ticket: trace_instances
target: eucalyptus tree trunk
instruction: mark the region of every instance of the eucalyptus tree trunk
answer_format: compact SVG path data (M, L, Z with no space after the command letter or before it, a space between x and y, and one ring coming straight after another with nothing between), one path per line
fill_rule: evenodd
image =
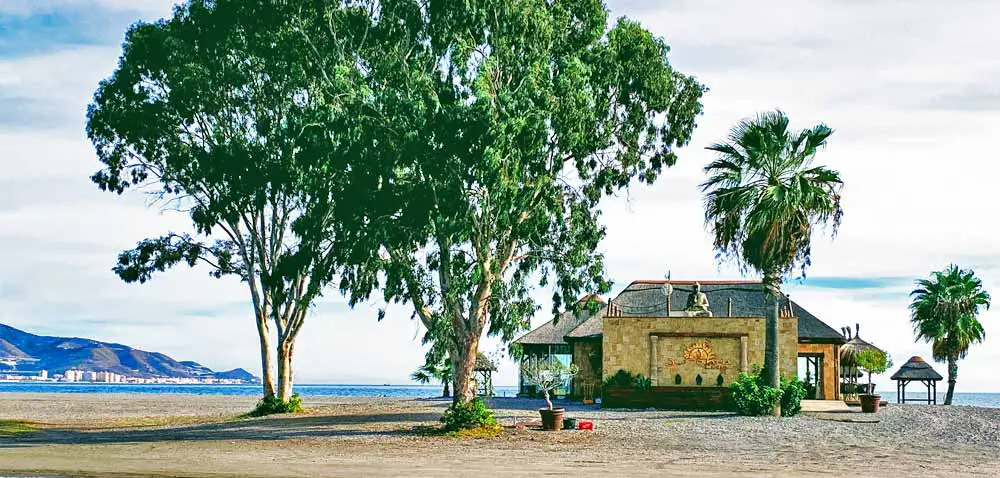
M272 349L271 348L269 319L271 302L270 295L258 285L258 279L254 271L251 260L252 259L245 246L241 245L240 250L245 262L245 268L244 279L248 285L254 310L256 326L258 332L261 360L261 375L264 400L274 398L276 394Z
M454 391L453 404L457 405L467 403L473 400L476 395L476 391L472 388L473 377L480 334L476 333L467 334L463 337L458 336L455 340L460 342L457 352L453 355L454 383Z
M273 365L273 357L271 353L270 336L270 329L268 325L266 313L257 312L256 317L256 323L259 336L261 360L263 395L263 399L270 399L275 397L276 393Z
M445 398L449 398L451 395L450 389L450 385L448 381L443 381L442 384L443 384L442 397Z
M953 398L958 372L958 357L954 354L950 354L947 359L948 365L948 386L946 395L944 405L952 405Z
M766 296L770 305L765 323L764 381L767 385L774 388L780 388L780 364L779 335L780 313L780 281L775 275L765 275L763 282ZM780 416L780 401L771 414L775 416Z
M279 340L278 353L278 398L282 401L287 403L290 399L292 394L293 372L292 368L294 347L294 339L289 340L287 337L285 340Z

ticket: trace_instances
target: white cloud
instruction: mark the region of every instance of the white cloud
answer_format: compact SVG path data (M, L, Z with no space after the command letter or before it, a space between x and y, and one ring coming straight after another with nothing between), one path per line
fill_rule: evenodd
M91 8L133 12L150 17L160 17L168 15L176 2L172 0L3 0L0 4L0 13L12 15L31 15L54 12L71 7L87 7Z

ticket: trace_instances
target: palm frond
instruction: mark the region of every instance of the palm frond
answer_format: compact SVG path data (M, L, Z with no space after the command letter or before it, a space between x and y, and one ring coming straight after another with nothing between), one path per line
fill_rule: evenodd
M964 358L972 345L982 342L985 338L985 330L977 318L980 312L990 307L991 297L982 287L982 282L971 269L962 269L953 264L943 270L932 272L930 279L920 279L916 281L917 288L912 291L910 304L911 320L917 339L932 343L932 353L935 360L944 361L951 357Z
M764 275L783 276L799 266L804 271L810 262L811 238L814 227L832 224L835 235L842 216L840 193L843 184L839 173L829 168L811 166L813 157L826 143L833 130L822 124L809 129L795 132L790 130L788 117L780 109L761 113L738 123L731 129L727 142L712 145L707 148L717 153L717 158L703 169L708 177L700 186L705 196L705 224L714 232L714 246L719 257L735 259L741 267L751 269Z

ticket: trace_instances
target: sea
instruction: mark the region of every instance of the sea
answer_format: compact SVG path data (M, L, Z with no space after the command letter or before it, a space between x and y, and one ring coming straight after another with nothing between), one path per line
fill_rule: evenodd
M0 392L87 393L173 394L260 396L260 385L225 385L203 384L178 385L172 384L124 384L45 382L2 382L0 386ZM305 397L382 397L405 398L430 398L439 397L441 393L441 386L419 385L376 385L354 384L296 384L293 391ZM956 393L952 404L996 408L1000 408L1000 393ZM514 397L517 393L517 386L495 386L495 397ZM881 398L890 403L896 403L896 391L880 391ZM908 399L926 396L916 392L907 394ZM944 393L939 393L937 399L939 404L944 402Z
M0 392L83 393L168 394L216 395L261 396L261 386L256 384L238 385L192 384L130 384L63 382L1 382ZM295 384L293 391L305 397L382 397L405 398L431 398L441 396L442 387L426 385L375 385L353 384ZM494 386L496 397L514 397L517 393L517 386Z

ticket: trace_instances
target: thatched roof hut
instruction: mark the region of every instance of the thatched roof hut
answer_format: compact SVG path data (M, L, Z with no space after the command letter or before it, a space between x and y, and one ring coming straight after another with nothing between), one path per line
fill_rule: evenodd
M935 371L930 364L926 363L920 356L913 356L894 373L891 377L892 380L924 380L939 381L943 379L942 375Z
M936 404L937 393L936 388L936 382L944 378L919 356L913 356L890 377L897 382L897 403L903 403L916 401L923 402L930 404ZM925 385L927 391L926 398L912 399L906 397L906 386L911 382L919 382Z

